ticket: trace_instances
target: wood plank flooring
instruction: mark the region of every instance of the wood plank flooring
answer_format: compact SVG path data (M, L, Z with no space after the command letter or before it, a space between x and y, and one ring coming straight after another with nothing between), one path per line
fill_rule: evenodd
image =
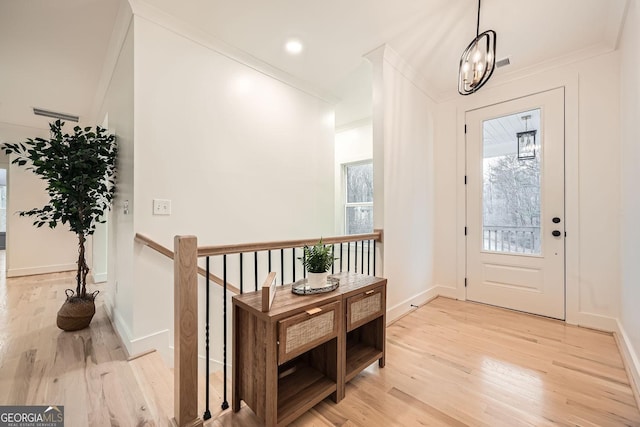
M166 422L159 422L148 410L149 404L140 390L133 371L104 311L98 299L96 314L89 329L75 332L62 332L55 325L56 313L64 299L64 289L74 287L74 273L58 273L45 275L10 279L0 279L0 405L65 405L65 423L66 427L107 426L167 426Z
M390 326L387 331L387 363L384 370L372 365L348 384L346 398L338 405L326 399L291 425L298 427L319 426L554 426L640 426L640 414L634 400L618 349L611 335L568 325L561 322L471 303L438 298ZM172 413L173 391L171 374L156 352L128 363L103 309L99 307L91 327L83 332L63 333L55 327L55 314L64 297L63 290L73 284L73 274L62 273L17 279L0 279L0 404L65 404L66 426L165 426ZM250 409L244 406L238 414L227 411L205 424L216 427L231 426L253 427L261 425ZM221 381L218 373L212 376L214 401L210 404L214 417L219 413Z
M326 399L291 425L299 427L312 426L536 426L640 426L640 416L614 338L609 334L568 325L562 322L472 303L438 298L388 327L387 332L387 347L386 368L380 369L374 364L348 384L345 399L337 405ZM260 426L249 408L243 408L238 414L226 413L212 424L217 427L228 426Z

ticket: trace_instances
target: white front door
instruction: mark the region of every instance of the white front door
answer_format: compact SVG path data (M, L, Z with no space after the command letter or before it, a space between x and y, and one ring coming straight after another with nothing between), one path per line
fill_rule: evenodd
M564 89L561 88L466 112L467 236L467 280L466 297L470 300L560 319L565 319L564 138Z

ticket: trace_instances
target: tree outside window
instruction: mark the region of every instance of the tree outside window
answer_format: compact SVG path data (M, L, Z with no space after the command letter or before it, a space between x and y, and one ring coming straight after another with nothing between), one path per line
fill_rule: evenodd
M356 234L369 233L373 232L373 162L370 160L365 162L353 163L344 165L345 189L345 234Z

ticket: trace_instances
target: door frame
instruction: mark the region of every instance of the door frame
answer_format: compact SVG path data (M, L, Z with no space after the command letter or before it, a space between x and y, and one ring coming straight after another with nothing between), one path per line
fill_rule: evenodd
M565 271L565 314L567 323L576 324L588 324L594 327L598 327L592 315L580 312L579 301L579 267L580 263L579 206L579 96L579 77L577 73L562 71L555 71L495 86L491 86L457 103L456 140L457 161L456 192L457 211L456 216L457 233L456 242L457 249L456 262L456 297L461 300L466 300L465 278L466 274L466 238L464 231L466 224L466 188L464 180L466 171L466 153L465 114L469 111L564 87L565 133ZM602 329L608 329L608 323L602 322Z

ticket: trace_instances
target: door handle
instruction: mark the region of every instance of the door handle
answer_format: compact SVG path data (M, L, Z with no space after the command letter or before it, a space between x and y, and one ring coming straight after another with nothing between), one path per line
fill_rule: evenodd
M561 236L562 233L558 230L553 230L552 233L553 236L557 237Z
M556 224L561 222L561 219L558 217L554 217L552 220L553 223L557 223Z

